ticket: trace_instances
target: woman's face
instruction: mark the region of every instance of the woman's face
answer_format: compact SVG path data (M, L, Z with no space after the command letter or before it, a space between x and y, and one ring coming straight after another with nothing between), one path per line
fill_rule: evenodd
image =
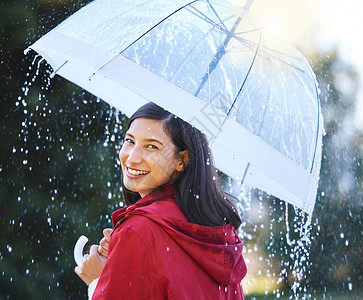
M182 160L176 157L176 149L171 139L164 131L162 127L162 122L154 119L138 118L131 123L130 129L126 132L124 143L120 151L119 156L122 168L123 176L123 181L126 188L132 191L137 192L143 197L159 186L173 181L178 176L178 172L182 171L183 167Z

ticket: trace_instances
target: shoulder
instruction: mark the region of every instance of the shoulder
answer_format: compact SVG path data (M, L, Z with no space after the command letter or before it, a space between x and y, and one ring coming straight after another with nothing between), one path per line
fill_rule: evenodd
M122 245L123 248L126 240L129 247L132 244L136 244L139 246L143 245L145 249L150 250L150 248L160 236L163 232L159 219L162 219L155 214L149 213L141 213L135 212L129 216L116 228L112 234L110 242L110 246L114 246L118 248Z
M128 236L133 235L138 236L141 240L145 235L145 234L149 233L154 230L157 227L155 223L149 218L144 215L137 214L133 214L133 215L129 217L119 226L115 229L111 237Z

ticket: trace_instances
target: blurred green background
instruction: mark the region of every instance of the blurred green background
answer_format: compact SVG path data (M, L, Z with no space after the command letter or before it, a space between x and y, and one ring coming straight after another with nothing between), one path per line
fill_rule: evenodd
M29 0L1 2L0 7L0 44L1 108L0 189L1 201L0 224L2 241L0 245L0 299L86 299L86 286L74 272L73 246L79 235L86 234L92 243L97 243L102 236L102 229L111 226L110 213L122 205L119 177L121 172L117 160L126 118L108 105L74 85L57 76L49 81L49 67L31 52L25 56L24 49L89 1L71 1ZM249 205L244 214L243 239L250 277L244 283L248 299L300 298L323 299L358 299L363 289L362 199L363 195L363 130L347 124L357 105L358 74L354 67L344 62L334 50L325 54L311 49L308 58L316 73L321 92L320 96L326 131L324 143L320 187L310 229L311 244L302 249L288 244L286 233L286 206L278 200L257 191L252 191ZM303 277L295 294L291 288L296 280L293 275L295 259L305 257ZM293 208L289 207L289 221L291 225L291 238L298 239L302 216L294 214Z

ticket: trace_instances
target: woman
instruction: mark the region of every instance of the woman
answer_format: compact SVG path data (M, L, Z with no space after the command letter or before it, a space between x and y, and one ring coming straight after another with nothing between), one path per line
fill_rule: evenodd
M124 200L127 206L112 213L113 229L110 239L108 230L104 231L105 238L101 241L100 246L92 246L89 255L85 256L82 266L76 268L77 274L88 284L97 285L91 299L243 299L241 281L246 273L246 267L242 255L242 244L236 232L241 222L238 214L232 203L221 190L205 135L189 124L153 103L148 103L136 111L129 121L129 125L122 148L119 155L122 168L122 183ZM108 256L106 261L102 256Z

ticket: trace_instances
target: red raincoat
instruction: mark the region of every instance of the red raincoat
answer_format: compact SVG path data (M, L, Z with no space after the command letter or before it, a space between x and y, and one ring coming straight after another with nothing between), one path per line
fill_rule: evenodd
M114 228L109 245L107 261L100 277L94 293L92 299L195 299L243 299L243 293L241 282L246 273L246 267L242 254L242 243L232 226L228 225L216 228L194 224L187 221L177 205L173 191L174 185L169 185L160 190L150 193L135 204L115 211L112 215L112 219Z

